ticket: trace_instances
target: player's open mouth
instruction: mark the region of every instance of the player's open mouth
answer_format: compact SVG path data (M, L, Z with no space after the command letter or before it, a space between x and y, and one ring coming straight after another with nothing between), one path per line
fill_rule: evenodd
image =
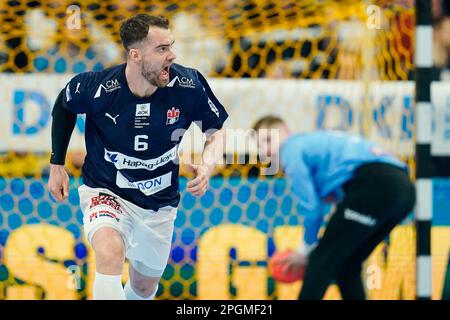
M165 67L164 67L162 71L161 72L161 76L164 78L169 78L169 71L170 65L169 65Z

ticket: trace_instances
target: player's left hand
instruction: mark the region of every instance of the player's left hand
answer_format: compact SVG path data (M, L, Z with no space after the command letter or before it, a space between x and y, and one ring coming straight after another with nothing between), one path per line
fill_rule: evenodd
M286 256L282 261L282 262L285 266L285 272L288 273L290 272L297 273L308 264L308 257L304 254L298 251L293 251L290 255Z
M191 193L192 195L197 196L201 196L205 193L208 188L209 184L210 171L207 165L198 165L190 164L191 168L195 174L195 178L188 182L187 187L187 191Z

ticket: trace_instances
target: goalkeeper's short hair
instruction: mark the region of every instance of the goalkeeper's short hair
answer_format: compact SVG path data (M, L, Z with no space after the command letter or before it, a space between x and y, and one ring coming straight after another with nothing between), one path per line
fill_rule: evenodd
M260 118L253 126L253 128L256 132L260 129L265 128L270 128L277 125L285 125L285 124L284 120L278 117L270 115Z

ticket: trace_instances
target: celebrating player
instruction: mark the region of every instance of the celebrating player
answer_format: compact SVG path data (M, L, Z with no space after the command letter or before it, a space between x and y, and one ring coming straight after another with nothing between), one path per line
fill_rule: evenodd
M322 299L331 281L337 281L343 299L366 299L361 274L362 264L377 245L387 237L391 230L405 218L413 207L415 200L415 189L409 178L406 165L371 142L361 138L340 133L322 131L304 134L291 134L286 125L281 119L272 116L268 116L259 120L254 127L257 132L260 153L268 156L275 162L278 158L286 176L290 179L293 191L298 197L299 204L304 215L304 234L303 245L282 260L286 266L285 270L294 273L307 266L299 299ZM330 203L335 203L336 207L328 223L322 238L318 241L318 232L323 222L323 218L331 207Z
M57 202L67 198L69 186L64 164L67 148L76 120L76 114L86 113L86 128L85 137L87 153L83 167L83 185L79 186L80 205L84 215L84 231L95 252L96 260L96 273L93 291L94 299L133 299L148 300L153 299L157 291L159 280L166 266L169 255L177 206L180 200L179 187L179 170L177 149L182 137L179 130L186 130L193 121L207 134L202 164L192 166L196 177L187 184L187 191L196 196L204 194L215 163L222 157L223 139L222 125L228 116L224 108L214 95L204 77L196 70L173 64L176 56L173 50L174 41L167 19L139 13L121 24L120 35L127 54L126 63L100 72L88 72L79 74L73 78L60 93L53 108L51 169L48 187ZM123 289L121 280L125 258L130 259L129 280Z

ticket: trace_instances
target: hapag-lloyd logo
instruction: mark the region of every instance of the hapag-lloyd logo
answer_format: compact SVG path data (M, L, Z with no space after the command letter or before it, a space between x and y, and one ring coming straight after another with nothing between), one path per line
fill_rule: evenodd
M177 146L174 147L160 156L156 158L145 160L133 157L128 156L124 154L117 152L112 152L105 149L104 159L109 162L114 164L117 170L126 169L143 169L151 171L156 169L176 159L177 155Z
M94 94L94 99L100 97L102 92L102 88L104 89L106 93L109 93L116 90L121 88L119 81L116 79L112 80L110 80L106 81L105 85L101 84L99 86L97 90L95 96Z

